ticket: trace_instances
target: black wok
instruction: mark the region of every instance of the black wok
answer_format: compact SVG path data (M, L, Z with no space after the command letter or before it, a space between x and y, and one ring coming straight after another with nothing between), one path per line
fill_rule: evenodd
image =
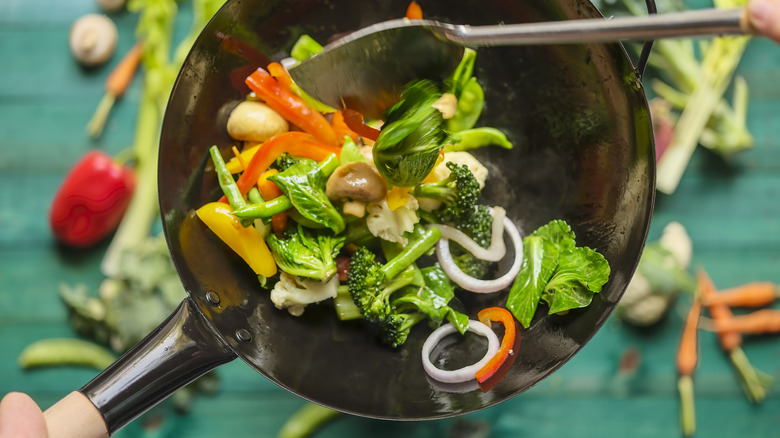
M172 257L189 297L158 330L73 396L92 401L111 434L180 387L217 366L238 357L267 378L302 397L348 413L386 419L426 419L453 416L488 407L521 393L560 367L580 350L605 322L633 274L646 239L654 198L655 162L650 118L642 86L621 44L601 44L479 49L476 74L485 88L487 105L480 123L502 129L516 145L511 151L495 148L474 152L491 170L484 196L486 203L503 206L522 231L530 231L552 219L566 219L578 236L578 244L594 247L606 257L613 269L609 282L589 307L561 316L536 315L529 330L525 330L512 368L491 391L453 392L430 383L423 370L419 353L428 329L416 326L404 347L394 350L380 345L358 322L340 323L328 303L309 307L301 318L275 308L249 268L199 222L193 210L221 195L213 172L207 172L209 147L216 143L226 154L233 143L224 129L228 113L248 92L242 81L253 69L286 56L299 34L308 33L324 43L332 36L403 15L409 0L364 1L360 0L232 0L216 15L199 38L182 69L166 112L159 155L159 190L161 214ZM484 24L596 17L599 12L585 0L484 0L448 0L423 3L425 17L456 23ZM504 304L506 292L478 296L458 295L467 313L473 318L481 307ZM66 408L54 406L47 416L61 419Z

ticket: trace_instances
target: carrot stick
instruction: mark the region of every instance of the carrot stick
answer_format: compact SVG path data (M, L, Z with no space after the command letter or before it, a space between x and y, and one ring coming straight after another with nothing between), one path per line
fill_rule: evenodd
M716 333L721 347L728 356L737 373L742 388L748 400L754 403L758 403L766 397L766 389L771 385L772 381L762 381L758 375L759 371L754 368L750 363L741 347L742 335L735 331L724 331ZM734 316L729 306L718 302L713 298L719 295L714 284L709 276L703 269L699 269L696 273L701 300L708 308L710 315L714 321L730 321Z
M701 311L701 302L697 298L692 304L687 317L681 338L676 363L679 375L678 384L678 389L680 394L681 406L681 423L682 431L684 436L691 436L695 431L695 410L694 405L693 382L692 377L697 365L698 359L698 349L697 340L698 324Z
M715 294L712 294L708 297L701 297L705 300L705 305L718 304L722 304L731 307L762 307L773 303L780 295L776 284L772 282L751 282L732 288L722 290Z
M728 320L721 321L715 320L714 325L715 332L722 332L735 331L744 334L759 334L776 333L780 332L780 310L774 309L762 309L748 314L736 316Z
M259 179L257 185L264 200L268 201L283 195L282 190L274 183L267 178L279 172L275 169L270 169L263 173ZM286 229L288 216L286 211L272 215L272 228L277 237L281 237L284 230Z
M87 127L87 132L91 137L96 138L100 136L105 125L108 115L116 100L122 96L131 82L137 70L143 55L143 44L139 41L126 54L115 67L106 79L105 88L105 93Z

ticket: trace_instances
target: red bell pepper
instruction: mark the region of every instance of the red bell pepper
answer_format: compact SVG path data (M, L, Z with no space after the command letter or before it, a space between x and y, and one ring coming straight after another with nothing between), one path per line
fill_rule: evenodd
M508 310L498 307L492 307L481 310L478 314L478 320L490 328L491 322L501 322L504 326L504 335L498 351L488 362L483 368L478 371L475 375L479 383L483 383L495 374L510 354L514 354L512 350L514 345L516 333L515 322L513 316Z
M380 130L369 126L363 123L363 116L357 111L349 109L345 109L342 111L345 124L349 127L350 130L367 139L375 142L380 133Z
M136 183L135 176L131 169L118 163L107 153L96 150L90 150L80 159L67 175L55 196L50 211L50 224L53 234L58 241L73 247L84 248L95 244L107 237L117 228L130 202Z
M272 64L269 68L279 76L280 80L275 78L264 69L259 68L246 79L246 84L270 107L288 121L315 137L318 141L330 145L340 145L341 141L336 135L331 126L322 114L312 109L289 89L289 78L283 68L279 64L278 68Z

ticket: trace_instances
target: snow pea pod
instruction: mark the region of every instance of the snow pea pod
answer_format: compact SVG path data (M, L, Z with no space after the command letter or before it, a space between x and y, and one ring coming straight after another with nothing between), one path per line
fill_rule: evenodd
M37 341L27 346L19 356L18 361L21 368L26 369L37 367L69 365L91 367L101 371L113 363L116 359L112 353L104 348L92 342L73 338L52 338Z
M473 76L464 85L458 97L457 109L455 115L451 118L447 120L447 130L451 132L458 132L469 129L474 127L482 112L484 105L485 96L482 88Z
M460 139L457 143L445 146L445 152L456 151L463 151L493 145L507 149L511 149L513 145L507 138L505 134L496 128L488 127L481 127L462 131L456 134Z

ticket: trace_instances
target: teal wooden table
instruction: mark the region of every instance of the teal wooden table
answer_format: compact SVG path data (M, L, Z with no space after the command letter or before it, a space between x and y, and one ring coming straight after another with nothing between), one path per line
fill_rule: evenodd
M44 409L97 374L89 369L63 368L22 371L15 358L27 344L43 338L74 336L57 293L58 283L84 283L95 289L102 278L98 266L106 245L81 253L62 252L53 242L47 224L48 206L65 172L90 147L115 153L131 144L140 89L137 80L113 112L101 140L91 142L83 130L101 96L108 67L86 71L77 66L66 49L69 26L80 15L98 10L92 0L1 0L0 5L0 281L0 394L13 390L29 392ZM667 437L679 435L677 390L674 360L684 309L683 305L652 331L631 330L613 316L582 352L551 377L525 393L499 406L459 418L422 423L394 423L343 416L319 432L320 437L365 436L393 437L454 436L533 437L583 436L588 437ZM755 280L780 281L780 86L780 48L764 40L751 41L738 71L750 85L749 127L755 137L755 148L727 163L702 149L697 150L676 194L658 197L651 239L672 219L686 225L694 243L694 264L706 267L720 288ZM303 401L272 384L237 360L219 369L220 389L218 395L198 398L187 415L168 414L161 423L154 411L120 432L119 436L217 437L273 437L289 415L303 405ZM702 361L695 379L699 437L780 437L780 391L775 387L761 406L746 403L730 366L711 334L704 333L700 342ZM754 365L780 379L780 343L776 337L761 337L748 339L744 348ZM131 47L136 16L124 13L112 16L120 27L119 54ZM636 348L642 357L637 370L629 376L619 376L618 361L628 348ZM179 36L187 32L189 8L186 2L181 6Z

